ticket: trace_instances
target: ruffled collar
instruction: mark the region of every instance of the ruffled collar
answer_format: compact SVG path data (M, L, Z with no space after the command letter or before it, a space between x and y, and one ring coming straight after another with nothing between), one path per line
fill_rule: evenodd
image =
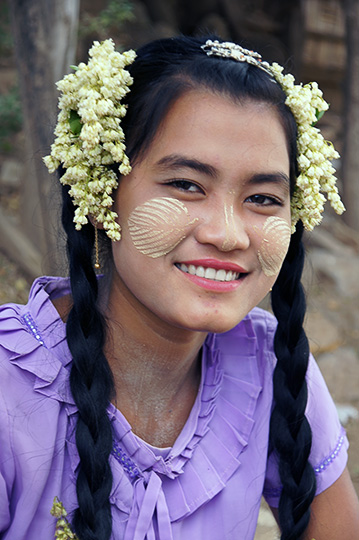
M149 485L154 473L159 477L166 501L170 521L178 520L192 513L220 492L234 473L241 465L240 456L247 446L254 423L254 415L261 388L257 362L257 341L250 318L246 317L233 331L219 335L209 335L204 343L202 359L202 381L194 407L182 431L165 460L132 434L131 427L119 411L112 409L116 442L123 453L122 458L130 467L135 466L138 470L137 481ZM111 502L117 505L121 510L131 514L132 500L124 501L124 478L113 488ZM129 475L125 467L125 476Z
M193 512L220 492L241 464L240 455L246 448L254 422L253 418L261 387L257 363L257 342L249 314L237 327L227 333L208 336L203 347L201 384L196 401L187 422L166 459L158 455L132 433L131 427L121 413L110 404L109 410L117 446L140 472L134 484L153 485L160 501L165 493L166 507L171 521L178 520ZM2 345L10 351L10 361L34 375L34 390L65 403L69 416L69 452L74 479L78 460L73 434L75 406L70 392L68 379L70 356L65 337L65 327L50 299L69 293L69 282L60 278L39 278L32 286L28 306L7 305L0 312L2 323ZM134 481L128 475L128 471L122 467L123 471L113 476L119 480L114 483L110 501L126 513L131 514L132 500L130 496L124 496L124 483ZM41 339L36 337L23 318L28 312ZM121 467L117 459L111 456L113 467ZM45 354L32 354L41 347Z

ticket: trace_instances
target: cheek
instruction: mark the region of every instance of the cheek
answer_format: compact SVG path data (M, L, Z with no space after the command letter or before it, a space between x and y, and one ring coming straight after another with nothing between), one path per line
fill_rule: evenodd
M184 204L176 199L162 197L153 199L137 207L130 215L128 221L128 229L134 246L143 254L153 258L157 258L166 255L176 247L187 235L191 226L197 219L191 221L189 217L188 210Z
M273 276L279 273L281 267L289 246L291 235L291 228L286 220L272 216L265 221L263 228L263 238L258 252L258 256L263 272L266 276Z

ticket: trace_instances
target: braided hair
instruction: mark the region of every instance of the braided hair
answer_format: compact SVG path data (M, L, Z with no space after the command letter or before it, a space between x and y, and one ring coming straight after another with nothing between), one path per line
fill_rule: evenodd
M309 345L303 326L306 304L302 285L300 281L304 262L304 250L302 242L303 227L300 222L292 238L286 258L272 291L272 307L278 321L274 344L277 361L273 376L274 408L271 415L270 432L271 442L279 457L279 472L283 487L279 504L279 519L282 532L282 540L296 540L301 537L308 525L310 516L310 505L315 495L316 485L314 470L308 461L312 438L311 428L305 416L307 397L306 373L309 359Z
M81 231L75 231L73 221L74 207L69 197L67 188L63 188L63 224L67 234L73 304L67 323L67 339L73 359L70 378L71 388L78 410L76 441L80 462L77 479L78 508L74 514L73 525L80 540L109 540L112 528L109 498L112 480L109 458L112 445L111 425L106 410L114 391L112 374L103 351L106 335L105 321L97 305L98 287L92 264L94 234L92 225L84 226ZM290 164L291 191L296 181L296 125L293 115L285 103L286 95L267 73L252 65L218 57L208 57L201 49L207 38L183 37L154 41L139 49L134 63L128 68L135 81L124 100L128 111L122 123L126 139L126 152L132 165L144 155L169 109L177 99L190 90L204 89L227 97L237 103L257 101L266 103L276 111L286 134ZM274 405L270 426L270 441L278 457L280 478L283 486L279 507L279 518L283 540L299 539L304 533L310 520L310 505L316 492L314 472L308 461L311 444L311 430L305 415L307 399L306 373L309 355L308 343L302 325L305 312L305 299L300 282L304 257L302 242L302 227L299 222L272 294L273 310L278 322L274 345L277 361L273 379Z
M69 269L73 304L66 323L66 337L73 360L70 375L70 386L78 411L76 430L76 443L80 460L76 485L78 505L73 521L74 528L81 540L107 540L110 536L112 527L109 497L112 485L112 475L108 457L112 448L112 435L110 421L106 410L114 392L114 385L111 371L103 351L105 339L105 321L97 305L98 285L92 262L92 253L94 242L94 229L89 223L79 231L74 230L73 221L75 208L68 194L68 186L63 186L63 200L62 223L68 238L67 245L69 260Z

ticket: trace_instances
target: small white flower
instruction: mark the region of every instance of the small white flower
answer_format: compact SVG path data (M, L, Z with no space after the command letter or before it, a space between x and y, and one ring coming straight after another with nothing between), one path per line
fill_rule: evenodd
M112 194L118 183L116 173L108 165L118 164L119 173L123 175L129 174L131 170L129 159L125 153L124 136L120 123L127 111L121 100L129 90L132 79L126 67L134 61L136 55L135 51L116 52L112 39L100 43L95 41L89 52L89 64L80 63L75 72L65 76L56 86L62 93L59 99L59 110L58 121L55 131L55 141L51 148L51 154L43 160L51 173L55 171L61 163L66 170L61 179L62 183L71 186L70 193L76 206L74 221L78 230L88 222L88 214L102 224L108 236L115 241L121 239L120 228L117 222L117 214L110 210L113 203ZM296 85L294 77L290 74L283 75L283 67L276 63L270 65L263 61L263 65L270 72L286 93L286 103L292 112L297 123L298 135L297 143L298 153L297 158L299 173L291 203L292 232L298 220L302 220L305 228L310 230L320 222L325 200L324 193L337 213L341 214L344 210L336 185L335 170L329 161L340 158L332 144L324 140L319 130L315 126L317 114L329 109L316 82ZM70 125L70 114L74 122Z
M304 227L308 230L312 230L314 226L320 223L325 201L324 192L336 212L340 215L345 209L340 199L336 185L335 170L329 162L333 159L338 159L339 155L330 142L324 140L318 128L313 126L316 122L318 113L327 110L329 106L322 97L322 93L315 81L305 85L296 85L292 75L283 75L283 68L274 62L269 68L274 77L282 87L287 96L286 103L291 110L297 123L298 133L297 145L298 151L297 161L299 170L299 174L291 203L292 223L292 232L294 232L297 221L302 220Z
M120 228L116 220L117 214L109 210L113 204L112 193L117 186L117 175L106 167L117 162L121 174L128 174L131 170L128 158L125 154L124 135L120 125L120 119L126 115L126 108L119 102L127 93L133 80L125 68L133 62L136 56L135 51L128 51L122 54L116 52L113 41L109 39L101 43L95 41L89 52L89 64L80 63L74 73L67 75L56 85L60 92L58 121L55 131L55 141L51 148L51 154L43 159L50 172L55 172L61 163L66 170L61 179L62 184L71 186L70 193L76 207L74 219L76 230L87 224L90 213L97 222L103 223L108 236L115 241L120 239ZM78 133L72 131L70 116L74 112L78 115L80 128Z

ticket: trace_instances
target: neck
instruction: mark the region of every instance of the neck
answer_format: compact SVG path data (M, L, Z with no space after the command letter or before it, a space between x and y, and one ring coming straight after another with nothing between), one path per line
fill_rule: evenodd
M121 301L121 310L116 309L112 303L110 294L106 312L109 323L108 334L105 352L111 367L114 377L116 392L115 406L121 410L136 434L155 446L172 446L186 421L196 398L200 379L200 350L207 334L201 332L195 332L173 327L169 328L150 317L146 317L125 301Z

